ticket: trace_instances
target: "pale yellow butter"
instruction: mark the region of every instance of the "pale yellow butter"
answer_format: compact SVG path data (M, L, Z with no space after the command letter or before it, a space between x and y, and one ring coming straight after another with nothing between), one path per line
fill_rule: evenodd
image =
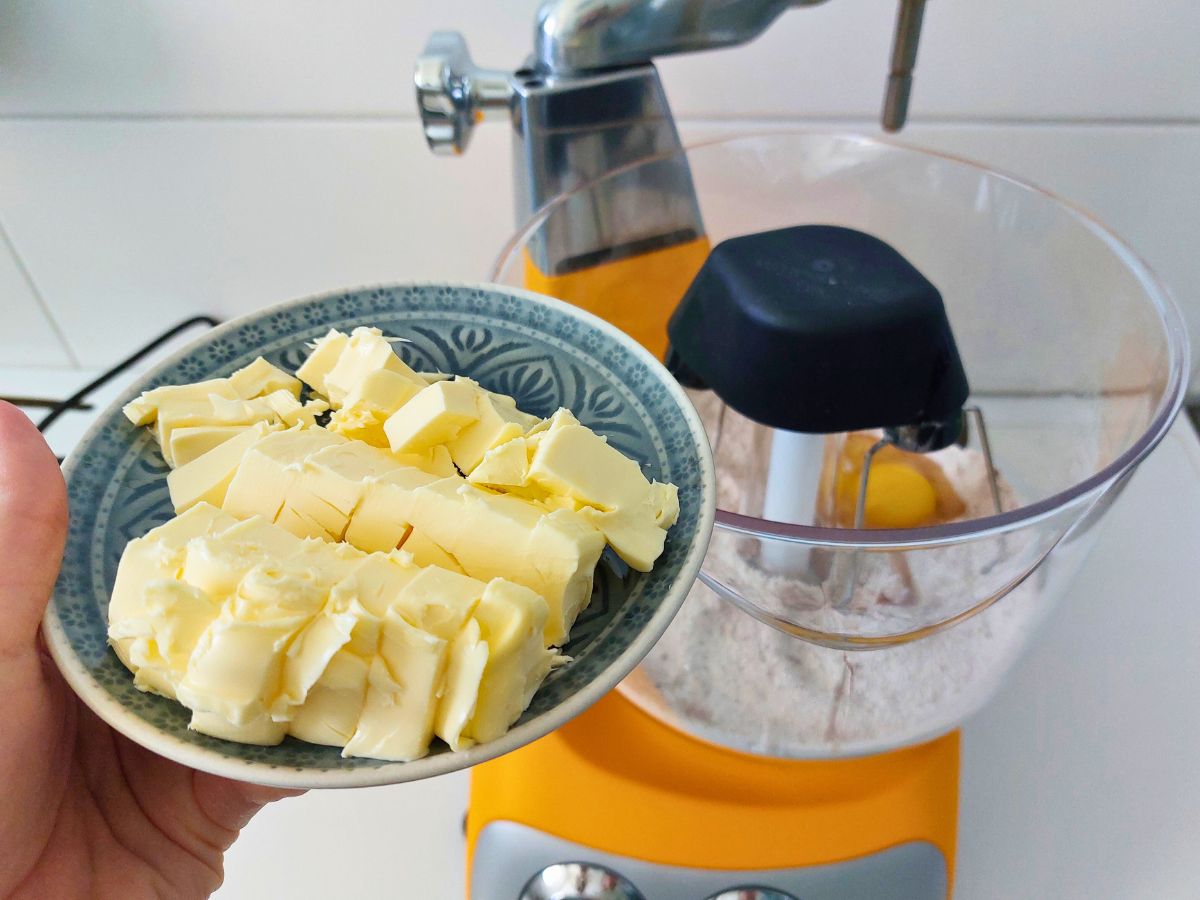
M318 393L327 397L329 392L326 383L327 376L337 363L343 351L349 343L349 336L332 328L328 333L315 342L309 355L296 372L296 376Z
M525 437L517 437L494 447L486 452L477 466L473 468L467 477L472 483L504 491L526 488L529 463L527 448L527 441Z
M285 527L293 519L316 523L316 534L313 529L305 529L305 535L326 537L332 540L341 540L347 529L351 516L374 479L395 469L396 464L389 454L355 440L319 448L298 462L300 474L288 487L284 496L284 504L276 520Z
M262 397L281 423L288 427L299 425L311 427L315 425L317 417L329 409L329 405L324 400L312 399L302 403L286 391L280 390Z
M485 590L485 584L470 577L434 567L420 568L410 582L397 594L392 608L399 612L414 627L448 641L453 639L474 611Z
M286 500L290 487L301 477L303 460L310 454L324 447L343 443L346 439L319 428L307 429L301 428L282 431L266 436L252 445L244 454L226 493L222 506L229 514L242 518L260 514L271 521L275 521Z
M384 427L391 450L396 453L419 452L452 439L479 417L475 386L468 381L440 381L426 387L386 420Z
M538 438L526 475L527 482L542 488L552 498L564 498L572 501L581 516L604 534L607 541L624 561L639 571L648 571L665 547L665 531L678 517L678 498L674 486L649 482L636 463L609 445L605 439L588 428L561 417L557 424L551 424ZM556 505L547 498L546 505Z
M213 394L201 401L189 401L173 404L161 410L155 422L155 433L166 462L173 466L180 464L173 456L174 436L176 431L185 428L232 426L247 426L261 422L289 426L302 423L311 425L327 405L322 401L312 401L303 405L287 391L281 390L269 395L247 399L228 399Z
M463 733L478 742L493 740L505 733L527 707L535 692L548 673L557 654L544 647L541 637L547 621L548 608L545 600L533 591L504 581L494 580L488 584L474 614L489 652L479 685L475 711Z
M245 576L218 616L205 630L190 657L185 674L177 686L177 696L188 708L215 714L233 725L242 726L270 718L270 710L279 691L285 651L293 638L321 608L327 596L318 581L303 571L266 564L255 567Z
M410 529L410 533L401 545L401 551L410 555L414 564L424 567L434 566L461 574L466 574L459 563L443 548L430 539L424 532L416 529Z
M654 562L664 551L666 531L656 524L654 509L632 511L624 508L608 511L585 506L578 510L578 514L603 534L618 556L635 570L646 572L651 571Z
M286 735L343 748L343 755L407 761L425 755L435 734L456 750L501 736L524 712L591 593L593 573L606 541L634 568L649 570L680 511L675 487L648 481L638 467L562 408L545 420L521 412L512 397L489 391L468 378L414 372L379 329L357 327L349 336L332 330L319 340L297 375L324 398L300 402L301 381L261 358L224 379L148 392L125 408L131 422L153 425L174 471L168 485L182 515L126 547L110 607L110 640L140 688L176 698L192 709L192 729L247 743L274 744ZM328 429L316 426L317 415L334 408Z
M296 398L300 397L301 387L300 380L279 368L260 356L248 365L236 371L228 377L228 383L237 396L245 399L268 395L278 391L284 391Z
M444 446L439 445L431 448L423 455L423 460L419 467L424 471L443 477L457 476L459 473L454 465L448 449ZM395 454L400 461L405 457L405 454Z
M350 393L360 388L367 376L376 371L385 370L398 374L412 381L419 387L426 383L396 355L390 341L376 328L358 327L353 330L338 356L337 361L324 377L324 393L334 408L340 408Z
M410 520L415 527L451 554L469 576L485 581L500 577L531 588L543 596L550 608L545 637L548 644L562 644L578 613L590 598L592 573L605 544L602 534L569 511L547 512L528 500L486 492L460 479L447 478L412 491Z
M284 659L278 692L270 702L269 715L274 722L289 722L294 716L294 710L305 704L313 688L321 679L334 656L350 641L357 619L354 611L348 608L332 609L328 605L303 628L288 647Z
M164 460L169 456L175 466L185 465L217 446L245 431L249 426L243 425L221 426L187 426L173 429L169 441L169 447L164 449Z
M673 484L654 481L651 485L652 490L651 501L654 511L656 524L663 529L669 529L677 522L680 511L677 486Z
M368 673L373 656L363 657L342 648L334 654L318 682L310 689L303 704L292 711L292 717L285 727L288 733L302 740L324 745L344 747L354 734L365 700Z
M413 468L398 467L391 472L380 476L367 486L363 498L355 509L344 535L347 542L366 551L386 551L397 548L410 532L412 491L417 487L437 481L438 477Z
M469 474L478 466L486 453L494 447L523 436L526 430L537 421L502 400L498 399L501 395L492 394L473 384L475 395L477 419L466 426L446 444L455 465L463 474Z
M548 431L540 441L529 468L528 478L551 493L573 497L588 505L604 510L611 510L644 502L650 494L650 485L637 463L610 446L604 438L582 425L569 425Z
M445 741L453 751L465 749L476 743L472 737L464 734L476 711L480 684L489 656L489 646L483 639L479 622L472 618L468 620L451 642L448 651L448 661L441 698L438 703L434 723L434 733Z
M170 433L174 427L244 424L269 418L262 405L246 407L239 405L233 407L237 414L231 414L228 404L234 401L246 401L281 392L298 398L301 382L259 356L251 364L236 371L231 376L189 384L159 387L145 392L124 407L123 411L134 425L156 424L156 433L165 455L170 463ZM161 424L161 418L176 424ZM226 403L217 411L214 407L222 402Z
M171 471L167 477L168 489L176 512L183 512L198 503L208 503L218 507L224 504L227 492L246 453L267 435L279 427L262 421L246 428L242 433L226 441L190 462Z
M235 399L239 396L226 378L218 378L190 384L164 386L152 389L143 393L123 407L123 412L132 424L139 426L155 423L160 410L165 406L203 402L213 395L224 397L230 399Z
M423 381L401 373L385 369L380 369L366 374L361 382L347 393L341 408L332 415L328 427L333 431L378 447L387 448L389 444L384 428L384 423L389 416L398 410L425 386Z
M191 730L214 737L246 744L266 746L274 746L281 742L287 733L287 724L275 722L265 716L239 725L231 722L217 714L200 710L193 710L189 726Z
M158 580L147 583L143 595L143 619L125 621L124 636L134 637L129 646L129 661L136 667L135 686L175 699L177 684L194 648L207 627L220 614L221 601L193 586L176 581ZM119 630L113 637L123 636Z
M368 672L366 697L355 732L343 749L343 756L363 756L386 760L407 761L425 756L432 738L437 700L447 662L447 641L413 628L397 611L391 610L384 619L378 654L372 661Z

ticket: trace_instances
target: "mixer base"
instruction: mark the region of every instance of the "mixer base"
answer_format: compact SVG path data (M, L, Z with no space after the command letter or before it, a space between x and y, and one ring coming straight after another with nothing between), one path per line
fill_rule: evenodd
M614 692L562 729L526 747L473 769L468 821L469 893L474 900L519 897L522 885L545 865L571 860L606 864L631 880L648 898L699 897L738 885L763 884L810 898L839 897L939 898L949 896L953 876L960 738L956 731L930 743L885 754L845 760L786 760L754 756L702 743L655 720Z

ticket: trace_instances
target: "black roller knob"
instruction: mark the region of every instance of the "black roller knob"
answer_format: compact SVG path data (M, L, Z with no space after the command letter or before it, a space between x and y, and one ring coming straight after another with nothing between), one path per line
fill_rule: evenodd
M805 225L728 239L713 249L669 322L668 365L686 385L711 388L731 407L753 420L772 427L810 433L832 433L957 421L970 390L940 293L914 266L888 244L863 232L835 226Z

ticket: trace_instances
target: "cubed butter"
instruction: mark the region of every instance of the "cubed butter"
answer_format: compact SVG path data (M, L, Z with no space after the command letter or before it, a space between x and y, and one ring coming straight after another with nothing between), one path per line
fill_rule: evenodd
M568 425L549 430L539 443L528 472L528 478L549 492L572 497L604 511L644 503L650 494L650 484L643 474L639 465L608 444L604 438L582 425Z
M443 548L432 540L422 531L410 528L410 533L400 546L402 552L409 554L414 564L421 567L434 566L461 574L465 574L460 564Z
M367 687L367 677L373 655L364 657L341 648L331 659L320 679L311 687L303 704L292 710L292 717L286 726L288 733L302 740L324 745L343 747L353 736L364 705Z
M307 429L302 428L287 430L268 435L255 443L245 452L224 498L222 508L239 519L259 514L274 522L286 500L289 489L301 476L303 461L311 454L324 447L343 443L346 439L319 428Z
M332 329L313 344L310 354L296 372L297 377L322 396L328 397L329 392L326 383L327 376L337 363L343 351L349 343L349 336L334 329Z
M340 408L350 393L360 388L364 381L371 373L382 370L390 371L411 380L419 387L424 385L424 380L395 354L390 340L377 328L358 327L353 330L338 357L337 361L324 377L325 393L334 408Z
M680 511L677 486L673 484L654 481L651 485L652 490L651 501L655 514L655 521L659 528L668 529L677 522Z
M268 718L280 688L285 653L292 640L322 608L327 594L310 573L277 564L261 564L246 575L219 615L207 628L192 652L185 674L177 688L177 697L189 708L215 714L237 727Z
M154 423L161 408L184 403L198 403L206 401L212 395L233 399L237 398L237 394L226 378L218 378L189 384L161 386L145 392L123 407L123 412L132 424L140 426Z
M387 419L384 426L391 450L396 453L420 452L453 439L468 425L478 419L478 408L476 402L476 388L470 381L440 381L426 387Z
M530 417L500 400L494 395L476 386L475 391L477 419L466 426L446 444L455 465L463 474L470 474L480 463L486 453L494 447L523 436Z
M485 590L485 584L473 578L435 567L418 568L415 575L396 596L393 606L414 627L448 641L453 639L473 612Z
M237 396L246 399L268 395L281 390L286 392L295 398L299 397L301 390L301 383L299 379L291 375L259 356L249 364L231 374L227 380Z
M331 660L350 640L357 618L351 609L345 607L334 609L327 604L325 609L308 622L289 645L284 658L279 689L270 703L269 712L274 722L286 722L292 719L296 709L306 702L311 691L325 673Z
M199 710L193 710L189 726L191 730L217 738L247 744L265 746L274 746L281 742L287 733L287 724L274 722L268 717L264 716L241 725L237 725L217 714Z
M505 733L527 707L534 693L549 671L556 654L545 648L541 639L549 610L544 599L532 590L501 580L493 580L487 586L474 614L488 648L488 656L479 685L475 712L463 733L479 742L492 740Z
M164 459L168 459L175 467L185 465L217 446L245 431L250 426L244 425L220 426L192 426L176 428L171 432L168 448L163 449Z
M278 431L278 426L260 422L246 428L244 432L228 440L188 463L173 470L167 477L167 483L173 506L178 514L199 503L207 503L217 506L223 506L229 488L246 453L272 431Z
M579 419L566 407L561 407L548 417L531 426L527 431L528 436L552 432L565 427L579 425Z
M350 389L345 398L344 407L360 407L381 415L384 419L398 410L426 386L421 377L388 369L377 369L366 374L359 383Z
M196 587L176 581L163 579L148 582L143 589L141 618L124 620L110 637L133 637L128 645L130 662L136 667L135 686L174 699L178 682L200 637L221 610L221 597L215 598Z
M499 577L533 589L544 597L550 608L545 637L548 644L561 644L578 614L590 597L592 573L605 544L602 534L568 510L548 513L532 502L515 497L488 493L460 479L448 478L414 490L409 518L415 530L425 534L454 557L468 576L486 581Z
M305 526L303 535L334 540L342 540L354 512L374 479L395 469L397 464L388 452L354 441L346 441L317 449L299 462L300 476L290 483L284 495L284 504L275 520L297 534L295 522L315 523L315 527Z
M526 437L516 437L487 450L479 464L467 475L469 482L507 492L514 489L521 489L526 486L529 463Z
M656 524L653 510L635 510L620 509L604 511L591 507L582 507L577 513L594 527L603 533L607 542L624 562L638 571L650 572L655 561L663 552L667 532Z
M399 467L393 471L380 476L367 486L363 498L354 511L344 535L345 541L366 551L387 551L398 547L405 539L411 529L411 506L413 489L437 481L438 477L413 468Z
M435 733L456 751L500 736L520 717L555 661L579 612L590 599L594 569L607 540L627 563L645 571L663 550L666 531L680 515L675 487L647 481L640 469L564 409L543 420L520 411L512 397L489 391L468 378L414 372L379 329L365 327L323 336L296 375L325 398L300 402L301 382L261 357L224 379L152 390L125 407L131 422L153 425L173 470L167 482L179 516L126 546L109 607L109 639L140 688L176 698L192 710L191 728L219 738L270 746L286 735L342 748L343 755L406 761L424 756ZM316 426L317 416L333 406L328 427Z
M372 660L368 671L366 699L355 732L343 749L343 757L363 756L383 760L409 761L426 755L432 736L437 701L447 663L447 642L413 627L394 609L384 618L378 655Z
M465 731L476 712L479 689L489 655L489 645L483 640L479 622L473 618L468 620L451 642L448 651L448 661L444 684L435 715L434 733L445 741L452 750L463 750L476 743Z

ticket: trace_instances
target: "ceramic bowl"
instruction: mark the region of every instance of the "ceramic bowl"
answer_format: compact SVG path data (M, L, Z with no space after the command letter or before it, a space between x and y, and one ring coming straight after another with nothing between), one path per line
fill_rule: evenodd
M245 781L292 787L348 787L403 782L458 770L508 752L552 731L590 706L634 668L667 627L698 573L714 519L715 485L711 455L702 424L681 388L655 358L603 320L559 301L516 289L484 284L410 283L353 289L288 302L230 322L211 331L142 378L100 416L64 465L70 500L70 525L63 567L43 625L49 648L66 680L87 705L116 730L156 753L197 769ZM428 757L405 763L341 757L340 750L288 738L275 747L246 746L189 731L189 711L176 702L136 689L131 675L106 643L107 603L125 543L172 517L165 465L150 431L129 424L120 406L148 388L226 375L260 355L290 371L308 354L306 344L333 328L345 331L369 324L402 339L396 350L414 369L467 375L489 389L514 396L523 410L544 416L564 405L626 455L640 461L648 477L678 485L681 515L667 537L665 552L648 575L627 571L608 550L598 567L592 600L577 621L565 651L574 661L549 675L521 719L502 738L455 753L436 739Z

